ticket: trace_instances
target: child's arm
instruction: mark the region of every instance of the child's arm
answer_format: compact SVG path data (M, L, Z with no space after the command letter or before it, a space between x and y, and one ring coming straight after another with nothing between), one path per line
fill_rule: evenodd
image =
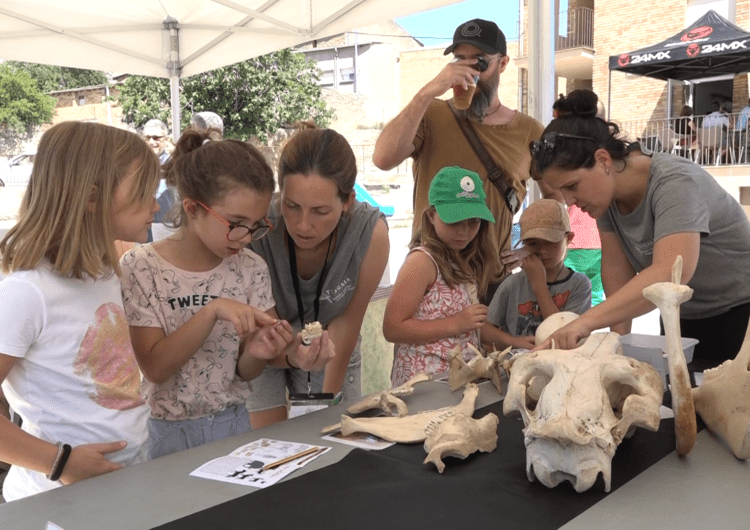
M14 465L46 474L50 473L58 452L57 445L40 439L28 433L0 414L0 460ZM122 441L115 442L80 445L73 448L60 479L63 484L69 484L87 478L120 469L122 465L110 462L103 456L120 450L126 446L126 442ZM16 361L16 357L0 354L0 384L4 381Z
M453 316L431 320L421 320L414 317L425 294L430 286L437 279L437 270L431 258L425 252L417 251L408 255L400 271L386 306L383 323L383 332L386 339L391 342L415 344L425 344L481 328L487 317L487 307L481 304L472 304Z
M503 349L509 347L518 348L533 349L535 342L533 336L514 336L502 330L498 327L486 321L481 330L481 339L483 344L492 345L496 348Z
M322 391L336 393L341 390L352 353L357 344L365 314L373 294L381 280L389 257L390 242L388 236L388 228L384 220L379 219L374 228L368 249L360 265L358 279L353 296L345 309L329 323L327 328L330 342L335 345L335 357L326 367Z
M162 328L130 326L131 339L138 364L146 379L157 384L163 383L189 361L201 347L212 330L217 320L229 321L233 324L241 340L249 338L259 327L275 323L275 319L262 311L228 298L216 298L202 308L191 318L171 334L166 335Z
M546 278L546 271L540 258L535 254L530 254L522 259L521 266L527 277L542 314L545 319L559 311L553 300L548 288Z

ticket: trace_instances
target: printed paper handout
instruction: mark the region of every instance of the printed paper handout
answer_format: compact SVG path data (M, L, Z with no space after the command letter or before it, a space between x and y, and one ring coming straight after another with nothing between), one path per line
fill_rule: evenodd
M272 485L318 457L328 451L330 447L313 445L296 442L268 439L264 438L249 443L238 448L228 455L211 460L192 472L191 476L262 488ZM289 458L290 461L277 465L280 461ZM293 457L300 455L297 459Z

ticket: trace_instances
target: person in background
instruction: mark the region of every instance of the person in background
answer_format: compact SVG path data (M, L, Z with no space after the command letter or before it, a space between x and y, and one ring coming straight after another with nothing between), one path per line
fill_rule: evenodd
M482 342L489 345L494 349L503 349L509 347L531 349L535 346L534 337L536 330L543 320L560 311L568 311L581 314L591 307L591 282L586 275L568 268L565 263L567 247L574 238L565 206L554 199L542 199L534 202L525 209L520 217L521 239L527 252L521 263L521 271L506 278L498 289L489 306L487 321L481 330Z
M458 348L467 363L477 355L468 345L481 348L479 332L486 319L488 307L478 302L477 293L484 291L492 278L485 264L497 256L497 243L493 239L490 227L495 220L487 205L479 174L456 166L442 168L432 180L429 192L429 207L424 211L419 233L412 237L409 252L401 268L386 306L383 322L383 334L388 341L397 343L392 372L392 386L399 386L421 372L432 374L448 371L451 351Z
M602 278L607 299L552 335L558 347L569 349L594 331L608 326L620 334L629 333L632 318L651 312L655 306L641 295L644 288L658 282L671 282L672 268L678 255L683 261L681 282L693 288L692 298L680 306L682 336L699 339L690 368L696 371L712 367L735 357L743 341L750 317L750 223L741 205L720 186L703 168L688 160L664 153L651 154L624 140L617 125L596 117L597 94L584 90L567 97L567 113L549 124L541 140L530 147L540 174L551 188L560 190L568 204L575 205L597 220L602 244ZM535 348L548 346L549 341Z
M170 143L167 126L160 119L150 119L145 124L142 131L142 135L152 150L157 156L162 165L168 160L171 150L167 149Z
M285 369L268 368L253 383L254 392L249 401L253 427L257 428L287 419L287 387L290 393L342 393L346 402L361 397L361 377L360 330L369 302L383 275L389 256L388 228L384 216L379 210L357 200L354 188L357 171L355 156L347 140L334 130L318 128L305 121L284 147L280 156L278 174L280 194L269 210L269 221L274 227L267 238L251 243L251 248L265 259L269 266L278 315L287 320L298 330L311 323L318 322L326 329L331 343L335 345L335 357L323 371L310 371L293 362Z
M747 103L740 112L738 116L737 128L740 132L738 140L741 156L739 156L740 160L737 161L741 163L746 163L748 159L748 128L750 116L750 98Z
M10 273L0 284L0 318L4 324L0 340L0 382L11 408L22 418L22 429L0 414L0 460L13 464L3 484L3 496L8 502L146 460L148 407L140 395L140 375L133 352L122 302L115 239L144 242L157 207L154 197L159 177L159 160L140 137L124 130L95 123L68 121L55 125L43 134L16 224L0 242L3 272Z
M156 195L159 210L155 216L154 223L149 232L148 242L166 237L170 232L168 228L164 223L168 220L171 210L178 200L175 188L168 185L165 178L161 178ZM160 119L149 119L143 127L142 134L149 146L157 156L161 165L165 164L171 155L172 146L169 139L167 126ZM130 244L127 249L133 248Z
M203 132L208 131L211 129L216 130L220 136L223 136L224 128L223 119L216 113L209 111L204 111L193 114L190 124L191 128Z
M321 369L332 356L326 335L303 347L299 337L294 338L289 322L277 320L266 262L244 246L265 236L271 227L266 217L274 186L273 172L260 152L248 143L235 140L210 140L207 132L186 129L165 169L170 180L175 182L182 200L177 232L155 243L137 246L121 259L123 273L122 294L136 358L145 378L144 390L152 412L149 421L149 457L154 458L248 431L250 427L245 401L250 395L249 381L261 373L266 364L285 366L288 361L309 369Z
M717 101L712 101L711 108L712 112L704 117L702 124L702 128L721 127L726 130L730 127L730 122L728 117L722 111L720 103Z
M419 234L423 212L429 205L428 195L432 178L444 167L457 166L473 171L480 175L489 208L496 220L491 229L501 251L509 248L514 214L504 196L488 178L488 171L464 134L457 119L466 118L494 162L501 168L505 182L520 205L526 194L526 184L531 175L531 158L528 152L528 142L539 139L543 126L532 118L503 104L498 97L499 78L509 64L505 35L494 22L475 18L460 25L455 31L453 41L444 54L454 53L454 60L447 64L435 78L422 87L402 111L384 129L376 143L373 159L374 165L383 170L392 169L408 157L412 157L415 183L412 234ZM476 84L476 90L468 109L455 112L455 101L437 99L453 87L455 92ZM504 268L499 255L486 265L493 268L494 279L486 293L479 293L482 299L489 300L498 283L509 271ZM556 198L544 183L539 182L543 197Z

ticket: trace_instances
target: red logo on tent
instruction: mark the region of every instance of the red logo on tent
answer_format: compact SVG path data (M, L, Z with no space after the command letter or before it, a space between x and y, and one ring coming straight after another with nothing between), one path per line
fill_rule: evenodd
M702 26L689 31L681 36L680 39L681 41L686 42L708 37L709 35L713 33L713 27L709 26Z
M618 65L621 67L627 66L630 62L630 56L627 54L623 54L618 57Z
M692 43L687 47L686 52L689 57L696 57L700 52L700 46L696 43Z

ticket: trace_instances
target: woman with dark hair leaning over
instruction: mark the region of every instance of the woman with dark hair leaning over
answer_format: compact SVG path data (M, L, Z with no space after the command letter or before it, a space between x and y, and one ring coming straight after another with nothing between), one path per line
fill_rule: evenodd
M286 370L269 368L253 381L253 395L248 401L253 429L287 419L286 390L293 394L318 393L335 394L342 392L345 402L361 397L360 331L368 304L383 275L389 256L388 228L383 213L356 199L354 185L357 173L355 156L347 140L333 129L318 129L311 123L298 123L300 129L285 146L280 156L278 175L279 195L272 203L268 216L274 228L264 240L252 243L252 249L266 259L271 275L273 292L279 317L289 321L296 332L313 322L320 322L335 347L335 357L323 371L308 373L290 365Z
M651 311L655 307L641 295L644 288L658 282L670 281L672 267L678 254L683 257L682 282L694 290L692 298L681 306L681 335L699 339L690 368L699 372L735 357L742 343L750 317L750 223L740 204L722 188L703 168L688 160L664 153L651 153L638 144L626 141L615 124L596 117L598 96L589 90L575 90L561 102L564 112L547 126L540 141L529 145L541 178L552 188L560 191L568 204L575 204L597 221L602 243L602 278L607 299L552 335L558 346L568 349L595 330L608 326L622 334L630 332L631 319Z

